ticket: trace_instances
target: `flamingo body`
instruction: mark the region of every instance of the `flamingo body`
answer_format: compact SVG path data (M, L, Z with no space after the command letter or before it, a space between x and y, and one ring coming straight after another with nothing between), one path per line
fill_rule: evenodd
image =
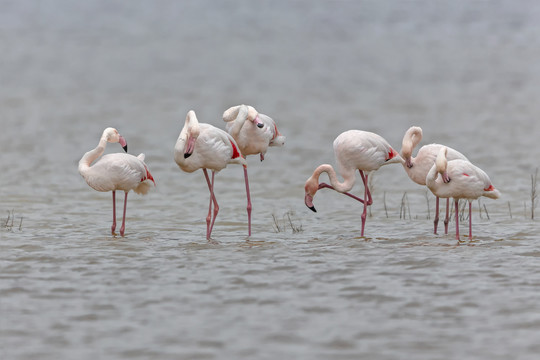
M236 140L241 152L244 156L258 154L262 162L269 146L283 146L285 142L285 136L280 134L273 119L266 115L259 113L256 109L251 106L245 105L237 105L226 110L223 114L223 119L226 123L226 129L231 136ZM249 183L247 167L244 167L244 175L248 205L247 206L248 219L251 219L251 214L252 208L249 187ZM251 224L249 224L249 235L251 235Z
M368 188L368 178L369 172L377 170L384 165L403 161L399 154L394 150L386 140L377 134L369 132L357 130L349 130L339 135L333 143L335 158L344 181L340 182L337 177L336 173L332 166L328 164L324 164L317 167L311 177L306 181L305 188L305 205L313 211L317 211L313 205L313 198L316 192L322 188L329 188L342 193L363 203L364 205L364 210L361 217L362 221L362 225L361 236L364 236L364 231L366 216L366 206L372 204L372 200L370 192ZM356 170L359 171L364 184L364 198L362 199L348 193L354 185L356 179L355 174ZM319 178L322 172L327 172L331 184L319 183Z
M203 170L208 186L210 193L210 201L207 219L207 240L211 240L211 234L215 220L219 211L219 207L214 194L214 179L215 173L220 171L225 168L228 164L241 164L246 168L247 164L239 148L233 137L226 132L211 125L198 122L195 112L191 109L187 114L184 126L177 140L174 150L174 159L178 166L184 171L190 173L199 169ZM208 174L207 169L212 171L211 180ZM249 225L252 220L249 218Z
M99 158L104 152L107 142L120 142L126 152L127 150L127 144L123 138L115 128L106 128L103 133L98 146L94 149L84 154L79 163L79 171L81 175L86 181L89 186L98 191L104 192L113 191L113 224L111 230L112 234L115 235L116 222L115 203L115 190L121 190L125 192L124 209L122 225L120 232L121 236L124 236L127 199L128 192L132 190L139 194L147 194L151 186L150 181L155 182L144 161L145 157L143 153L136 157L130 154L118 153L108 154Z
M223 119L226 123L226 129L234 138L238 144L243 155L249 155L260 154L262 162L269 146L283 146L285 142L285 137L278 131L277 126L272 118L264 114L258 112L252 106L244 105L237 105L226 110L223 114Z
M403 166L407 174L411 180L420 185L426 185L426 176L433 165L439 152L445 145L437 144L431 144L422 146L418 151L416 157L412 157L412 152L421 140L423 135L421 127L413 126L408 129L403 138L401 154L404 160ZM469 161L462 153L447 146L447 160L455 160L460 159L465 161ZM437 230L439 218L439 198L437 197L436 202L436 206L434 222L434 233L437 234ZM444 221L446 234L448 231L449 204L447 199L446 208L446 216Z
M500 192L494 188L489 177L483 170L469 162L461 159L447 161L446 155L448 150L444 146L440 150L435 163L426 176L426 185L435 196L442 198L454 198L456 209L456 237L459 241L459 222L457 206L459 199L465 199L469 201L469 237L472 238L471 201L483 196L497 200L500 196Z

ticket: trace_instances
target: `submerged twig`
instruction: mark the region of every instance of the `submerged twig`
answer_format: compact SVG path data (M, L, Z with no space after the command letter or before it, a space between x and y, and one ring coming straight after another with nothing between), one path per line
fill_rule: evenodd
M512 214L510 201L508 201L508 206L510 218L512 219Z

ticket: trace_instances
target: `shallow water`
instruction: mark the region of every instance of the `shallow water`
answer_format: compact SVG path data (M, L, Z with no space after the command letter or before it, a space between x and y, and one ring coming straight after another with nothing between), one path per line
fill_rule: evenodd
M0 355L7 359L157 358L162 359L329 359L452 359L534 359L540 350L540 276L537 220L530 220L531 175L540 164L538 112L540 5L533 1L469 2L348 2L198 2L44 1L37 3L1 1L0 24L0 114L1 124L0 221ZM399 150L404 131L413 124L424 128L424 144L437 141L457 148L488 173L503 197L473 203L473 241L456 242L452 221L449 235L432 235L434 198L408 179L400 165L385 166L372 176L374 202L366 226L366 238L360 238L360 205L328 189L315 196L316 215L303 205L304 182L318 164L333 163L332 140L342 131L353 128L378 132ZM221 112L237 103L248 103L275 119L288 140L284 148L271 148L261 164L256 157L248 158L253 204L253 236L248 240L242 168L231 166L216 176L216 195L221 207L213 233L216 245L205 240L208 191L201 172L183 174L173 162L173 147L188 110L195 109L200 120L222 127ZM104 127L116 126L128 141L131 154L143 153L158 186L146 197L129 194L126 237L110 237L111 196L91 190L77 172L77 163L84 152L94 147ZM121 151L113 143L107 152Z

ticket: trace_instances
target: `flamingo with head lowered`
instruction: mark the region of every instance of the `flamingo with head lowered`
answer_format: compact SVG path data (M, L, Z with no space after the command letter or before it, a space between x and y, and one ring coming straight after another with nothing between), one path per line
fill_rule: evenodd
M332 166L328 164L323 164L317 167L310 178L305 182L305 203L307 207L316 212L313 202L313 198L318 190L324 188L329 188L335 190L355 199L364 204L364 208L361 217L362 222L361 235L363 238L366 219L366 215L367 205L372 205L372 198L368 186L368 178L369 172L377 170L382 166L387 164L403 162L403 160L400 156L389 144L385 139L375 133L357 130L349 130L339 135L335 140L333 144L335 156L342 176L344 181L340 182L337 177L336 173ZM360 198L348 193L354 185L356 179L355 173L358 169L364 185L364 199ZM330 181L330 185L323 182L319 184L319 177L324 171L328 174Z
M445 145L437 144L431 144L422 146L418 151L416 157L412 157L412 153L414 149L422 139L422 128L413 126L408 129L403 138L401 155L405 161L403 166L410 179L420 185L426 185L426 176L433 165L440 150ZM447 146L447 160L453 160L460 159L465 161L469 161L463 154ZM434 222L434 234L437 234L439 218L439 197L436 197L436 206ZM449 200L447 197L446 202L446 214L444 222L445 230L445 234L448 234L449 211Z
M426 177L426 185L435 196L443 198L454 198L455 205L456 227L456 239L459 240L459 228L458 205L459 199L466 199L469 203L469 238L472 239L472 201L482 196L494 199L500 198L500 192L494 188L488 175L481 169L467 161L459 159L447 161L448 147L442 147L439 151L435 162L429 171Z
M229 164L240 164L246 167L247 163L240 151L238 146L233 137L223 130L217 128L209 124L203 123L199 123L194 111L190 110L187 114L184 126L177 140L174 150L174 159L178 166L184 171L190 173L199 169L203 169L210 193L209 211L206 219L207 227L206 238L210 241L212 231L217 215L219 211L219 207L214 192L214 179L215 173L223 169ZM208 174L207 169L212 171L211 180ZM249 225L252 220L249 218ZM212 215L212 205L214 206ZM246 189L249 190L246 183Z
M128 191L133 190L139 194L147 194L151 186L150 181L155 182L144 161L145 155L141 154L136 157L126 153L113 153L102 156L98 161L91 165L94 161L102 155L108 142L113 143L119 143L127 153L127 143L115 128L107 128L104 131L96 148L84 154L79 163L79 171L90 187L98 191L112 191L113 205L113 221L111 229L112 235L115 235L116 223L115 194L116 190L123 190L125 194L122 224L120 230L120 235L124 237Z
M253 106L244 105L237 105L226 110L223 114L223 119L226 123L226 129L235 140L239 147L241 153L245 156L259 154L262 162L269 146L283 146L285 142L285 137L279 132L273 119L266 115L258 112ZM249 185L247 167L244 167L244 175L248 200L247 211L250 220L252 208L249 192ZM251 224L249 224L250 234L251 236Z

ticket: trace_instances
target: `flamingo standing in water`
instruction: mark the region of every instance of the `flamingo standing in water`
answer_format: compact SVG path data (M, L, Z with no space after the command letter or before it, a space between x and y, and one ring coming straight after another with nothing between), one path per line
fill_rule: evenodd
M440 150L445 145L437 144L431 144L420 147L416 157L412 158L412 151L422 139L422 128L415 126L408 129L403 138L402 144L401 155L404 160L403 166L410 179L420 185L426 185L426 177L429 171L435 162L436 157ZM447 147L447 158L449 161L459 159L469 161L465 156L456 150ZM439 197L436 197L436 206L434 222L434 234L437 234L439 218ZM447 197L446 202L446 214L444 222L445 230L445 234L448 234L449 211L449 200Z
M403 160L400 156L389 144L385 139L374 133L357 130L349 130L339 135L335 140L333 144L335 156L344 182L340 182L337 177L336 173L332 166L328 164L323 164L317 167L311 177L306 181L305 188L305 203L307 207L316 212L313 202L314 195L319 189L326 188L333 189L357 200L364 204L363 212L361 216L362 221L361 236L364 237L364 233L367 205L372 205L372 198L368 186L368 178L369 172L374 171L387 164L403 162ZM364 184L364 199L359 198L347 192L352 189L355 182L355 170L359 170L360 175ZM319 178L322 172L327 172L331 185L324 183L319 183Z
M459 228L458 205L459 199L467 199L469 203L469 239L472 239L472 201L482 196L494 199L500 198L500 192L494 188L488 175L481 169L467 161L459 159L455 160L447 161L448 148L443 146L440 150L433 165L426 176L426 182L427 186L435 196L443 198L454 197L456 222L456 239L459 240Z
M237 105L226 110L223 114L223 119L226 123L226 130L232 135L239 147L241 152L245 156L259 154L263 162L268 146L283 146L285 142L285 136L281 135L273 119L266 115L259 113L252 106L242 105ZM251 215L252 207L249 192L249 185L247 167L244 165L244 174L248 204L247 209L248 215L248 219L251 219ZM251 236L251 224L249 221L249 236Z
M127 201L128 191L133 190L139 194L147 194L151 186L150 181L155 182L144 161L145 156L142 153L136 157L130 154L118 153L109 154L105 155L92 165L91 164L102 155L106 147L107 142L114 143L119 143L127 153L127 144L124 138L113 128L106 128L101 137L98 146L94 149L84 154L79 163L79 171L90 187L98 191L112 191L113 205L113 221L111 229L112 235L115 235L116 223L116 215L115 194L116 190L123 190L125 194L122 224L120 230L120 235L124 236Z
M190 110L187 114L184 126L179 136L174 149L174 158L179 167L184 171L190 173L199 169L203 169L210 193L210 201L208 215L206 219L207 225L207 240L211 240L211 234L215 220L219 211L219 207L214 192L214 179L215 173L223 169L229 164L240 164L246 167L247 163L240 152L237 144L231 135L224 131L206 123L199 123L194 111ZM207 169L212 170L212 176L210 181ZM214 205L212 217L212 204ZM251 218L247 219L251 224Z

